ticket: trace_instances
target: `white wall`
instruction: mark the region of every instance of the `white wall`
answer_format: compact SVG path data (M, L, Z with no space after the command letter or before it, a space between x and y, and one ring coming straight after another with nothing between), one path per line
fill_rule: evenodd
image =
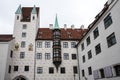
M105 67L108 66L120 63L120 59L119 55L120 57L119 51L120 53L119 45L120 47L120 32L119 34L120 28L120 21L119 23L120 19L120 8L119 4L120 6L120 1L118 1L116 5L112 8L107 11L103 17L102 15L102 17L97 23L86 36L80 43L78 47L79 56L80 68L80 72L81 72L80 74L81 80L84 80L82 76L82 74L81 70L84 69L85 71L85 75L88 79L89 80L93 80L93 75L88 75L88 67L91 66L92 68L92 70L100 69ZM115 33L117 43L111 47L109 49L108 47L106 37L107 37L111 34L113 33L114 31ZM112 25L111 25L106 29L105 29L103 21L104 19L110 12L112 17L113 22ZM101 45L101 53L97 55L96 55L95 51L95 47L99 42ZM99 31L99 37L95 39L94 40L93 33L93 32L96 27L98 27ZM86 39L89 35L90 36L91 42L91 43L88 47L86 44ZM92 59L88 60L88 57L87 52L90 50L92 50ZM116 77L107 79L105 78L99 80L119 80L120 78L120 77L118 78L119 77ZM83 43L84 41L85 46L85 48L82 52L81 49L81 43ZM82 61L82 56L85 55L86 61L84 64Z
M0 80L4 80L5 76L6 66L8 53L8 45L9 47L8 42L0 42Z

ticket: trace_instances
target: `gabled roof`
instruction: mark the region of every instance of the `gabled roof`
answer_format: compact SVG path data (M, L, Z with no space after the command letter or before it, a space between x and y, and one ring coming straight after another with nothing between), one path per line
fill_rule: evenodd
M31 14L37 14L36 8L34 4L34 6L32 10Z
M0 35L0 42L7 42L12 40L13 39L12 35L8 34L4 35Z
M20 21L25 22L30 22L31 16L31 14L33 7L22 7L22 20ZM36 7L36 11L38 17L39 14L39 7Z
M83 35L87 30L85 29L75 29L67 28L69 29L60 28L61 34L61 40L80 40ZM39 28L37 33L36 40L52 40L53 38L53 34L52 29L46 28Z

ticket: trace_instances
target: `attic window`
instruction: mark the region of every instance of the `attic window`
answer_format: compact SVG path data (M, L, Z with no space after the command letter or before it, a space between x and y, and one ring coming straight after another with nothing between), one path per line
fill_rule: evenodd
M71 32L67 32L67 34L71 34Z

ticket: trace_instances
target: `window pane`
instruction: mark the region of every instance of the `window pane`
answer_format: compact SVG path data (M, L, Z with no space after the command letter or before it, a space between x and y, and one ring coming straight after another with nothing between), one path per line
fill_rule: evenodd
M91 43L90 39L90 35L86 40L87 46Z
M104 20L105 29L109 27L112 23L112 19L109 13L108 15Z
M42 59L42 53L37 53L37 59Z
M49 73L54 73L54 68L52 67L49 68Z
M25 66L24 71L29 71L29 66Z
M25 52L20 52L20 58L24 58L25 56Z
M39 74L43 73L43 68L41 67L37 67L37 73Z
M92 58L92 54L91 50L89 51L88 52L88 59L91 59Z
M68 42L63 42L63 48L68 48Z
M77 58L76 54L72 54L72 59L77 59Z
M61 73L65 73L65 67L61 67Z
M71 48L75 48L76 44L75 42L71 42Z
M42 42L39 42L38 40L37 45L38 48L42 48Z
M45 42L45 48L50 48L50 42Z
M25 46L25 41L22 41L21 43L21 47L24 48Z
M101 52L101 48L100 43L99 44L95 46L96 55L100 53Z
M74 66L73 68L73 72L76 73L77 73L77 66Z
M81 49L83 52L84 48L84 43L82 43L81 45Z
M93 31L94 39L96 39L99 35L98 27Z
M69 54L68 53L64 53L64 60L69 60Z
M23 24L23 29L26 29L27 27L27 25L25 24Z
M116 45L116 42L115 33L113 33L107 37L107 41L108 47L110 47L114 45L115 43Z
M45 58L46 60L50 60L51 59L50 54L51 53L45 53Z
M14 71L18 71L18 66L14 66Z

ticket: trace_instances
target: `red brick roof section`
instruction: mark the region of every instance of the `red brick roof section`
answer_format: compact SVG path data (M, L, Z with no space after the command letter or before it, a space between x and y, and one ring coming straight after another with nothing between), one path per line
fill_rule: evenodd
M31 14L33 7L22 7L22 15L23 17L21 21L24 22L30 22L31 16ZM37 15L38 17L39 13L39 7L36 7Z
M7 42L12 40L13 39L12 35L0 35L0 42Z
M80 40L85 32L88 30L85 29L73 29L69 28L65 30L64 28L59 29L61 30L61 40ZM52 29L46 28L39 28L37 33L36 40L52 40L53 38L53 34Z

